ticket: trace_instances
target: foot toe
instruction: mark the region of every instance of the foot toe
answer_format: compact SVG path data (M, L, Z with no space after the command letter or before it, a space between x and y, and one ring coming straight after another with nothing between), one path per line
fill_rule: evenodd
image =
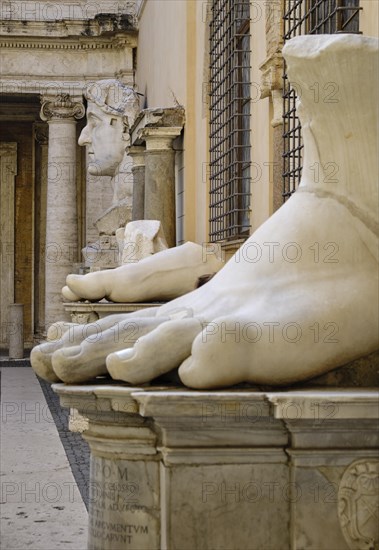
M45 380L52 383L61 381L58 375L54 371L52 365L51 357L51 353L49 349L50 344L40 344L32 349L30 356L30 360L32 367L36 374Z
M122 380L134 384L146 383L159 376L168 372L179 365L190 354L192 341L201 330L202 324L198 319L190 318L166 321L151 332L138 340L133 348L110 354L106 361L108 371L114 379Z

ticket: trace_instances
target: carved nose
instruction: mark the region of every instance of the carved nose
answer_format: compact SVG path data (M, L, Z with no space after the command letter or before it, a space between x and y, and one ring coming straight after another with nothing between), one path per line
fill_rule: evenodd
M88 125L87 125L82 130L78 140L78 144L81 146L83 146L87 145L91 143L90 134L88 127Z

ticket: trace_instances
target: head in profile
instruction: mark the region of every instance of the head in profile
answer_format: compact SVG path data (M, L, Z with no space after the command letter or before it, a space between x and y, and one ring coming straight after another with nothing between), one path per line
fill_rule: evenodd
M139 112L139 102L138 95L132 88L115 79L99 80L87 86L84 93L88 103L87 110L87 123L81 133L78 141L79 145L88 147L88 171L90 175L113 176L123 158L126 148L129 144L129 129L133 124Z

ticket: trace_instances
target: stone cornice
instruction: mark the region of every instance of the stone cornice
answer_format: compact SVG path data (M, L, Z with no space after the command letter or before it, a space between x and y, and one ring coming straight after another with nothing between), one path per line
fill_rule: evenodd
M153 128L147 127L139 129L137 136L136 142L141 143L146 143L146 152L157 151L161 151L168 150L173 152L172 145L172 141L181 134L182 126L176 127L163 127Z
M59 38L75 39L77 41L84 38L90 41L101 37L109 39L120 36L124 39L130 40L132 46L136 46L136 30L134 17L130 15L98 14L93 19L79 20L70 20L64 19L56 21L36 20L38 21L18 21L0 20L0 34L6 41L14 39L18 41L31 40L34 38L40 38L44 43Z
M5 20L12 21L26 20L30 21L35 20L43 20L54 21L62 19L78 20L87 19L98 14L134 15L135 11L135 0L98 0L95 2L91 0L64 0L60 2L46 2L46 0L35 0L32 2L25 2L25 0L3 0L0 6L0 17Z
M169 138L170 134L169 128L173 130L171 137L174 137L180 134L180 131L183 127L185 123L185 110L181 105L176 107L149 109L145 109L139 114L131 131L133 145L140 145L144 142L147 135L146 131L149 129L156 129L160 128L162 133L162 137L165 133ZM164 127L166 131L163 130Z
M17 50L22 49L54 50L77 50L81 51L94 50L118 50L127 47L135 47L136 42L136 38L133 36L118 35L107 38L100 38L96 37L92 38L64 39L57 37L40 39L31 37L0 37L0 48L15 49Z
M7 95L16 94L51 96L57 93L67 93L74 97L81 97L85 86L90 82L95 82L100 79L99 75L82 75L81 78L69 78L63 79L62 77L54 79L49 76L43 77L37 80L32 78L28 80L15 77L11 78L1 76L0 81L0 92ZM122 81L132 84L132 74L125 73L127 78ZM0 110L0 113L5 121L8 114ZM107 76L114 79L114 74L110 72ZM12 119L12 115L9 119Z

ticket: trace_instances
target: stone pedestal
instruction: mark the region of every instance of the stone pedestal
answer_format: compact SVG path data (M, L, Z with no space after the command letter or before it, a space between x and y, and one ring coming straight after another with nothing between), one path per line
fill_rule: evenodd
M288 549L341 550L375 548L378 543L376 531L378 468L378 393L371 390L305 391L267 393L249 390L202 392L176 388L133 388L112 383L108 385L78 386L54 385L63 406L74 408L89 418L89 428L83 435L91 446L91 500L89 514L90 548L117 549L191 550Z
M81 101L74 101L66 94L62 94L55 97L42 98L41 118L49 123L47 199L46 226L46 247L45 262L46 266L45 285L45 323L49 325L62 317L63 310L62 305L61 290L65 283L66 276L72 272L72 264L78 260L78 245L76 193L76 119L84 117L85 111Z

